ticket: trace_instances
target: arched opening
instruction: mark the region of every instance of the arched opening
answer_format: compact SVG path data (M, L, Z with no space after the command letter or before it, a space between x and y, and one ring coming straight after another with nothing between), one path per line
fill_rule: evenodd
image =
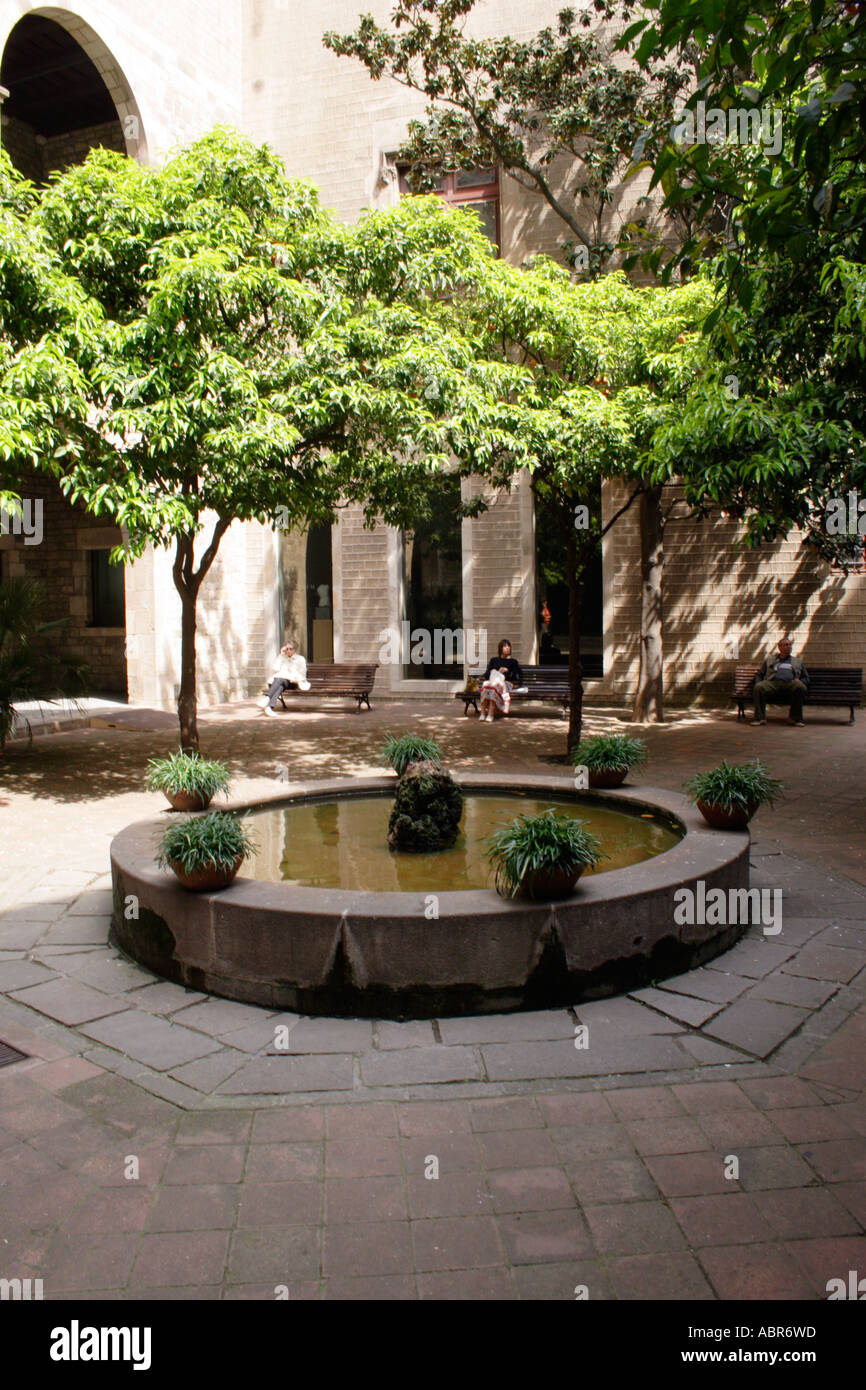
M146 150L140 113L126 78L110 51L91 27L71 12L54 7L29 11L10 29L0 60L1 142L17 170L37 185L44 185L54 173L84 161L92 148L104 147L145 162ZM39 578L52 592L53 616L66 619L61 639L64 657L89 669L87 694L127 695L125 570L109 563L110 551L122 538L109 518L93 518L80 503L70 504L55 481L44 472L27 470L18 481L18 489L46 512L46 543L32 550L12 537L2 537L3 575Z
M141 160L147 156L140 114L125 77L108 49L91 28L75 15L57 8L30 12L14 25L8 36L0 65L0 85L9 91L2 105L2 144L18 171L42 186L54 172L83 161L92 147L105 147Z

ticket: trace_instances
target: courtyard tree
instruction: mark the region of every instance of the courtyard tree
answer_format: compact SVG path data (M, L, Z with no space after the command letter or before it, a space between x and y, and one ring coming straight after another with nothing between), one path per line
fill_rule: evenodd
M684 474L688 496L699 511L720 505L744 522L748 542L776 540L798 526L830 561L846 567L863 559L859 517L841 534L828 525L828 504L866 488L866 400L863 365L866 354L866 87L863 80L866 40L861 6L824 0L697 5L690 0L660 0L625 33L622 43L649 64L697 51L699 85L686 104L677 131L657 140L649 164L671 210L685 197L706 209L721 193L731 211L723 234L700 245L687 241L669 259L663 273L672 272L680 258L713 251L717 297L705 324L711 350L705 372L690 391L681 416L660 433L655 446L657 480ZM711 138L696 138L698 105L726 127Z
M657 500L661 490L651 474L650 448L656 430L679 411L685 391L701 367L705 347L698 328L710 301L710 290L703 277L674 288L636 287L620 272L576 285L565 267L541 257L532 266L521 270L501 261L493 261L475 299L467 301L467 312L476 316L475 330L484 341L483 352L494 358L497 354L523 367L524 377L511 383L509 400L511 448L499 455L489 476L499 483L521 466L529 470L535 495L547 501L563 544L569 588L569 750L580 741L582 719L581 582L602 538L633 503L650 493ZM626 490L623 502L603 521L597 501L602 478L620 479ZM660 605L662 554L651 556L655 599ZM648 679L656 674L652 660L661 661L660 646L647 663Z
M86 363L99 315L73 276L65 274L47 238L32 216L37 199L36 190L14 169L4 151L0 150L0 505L11 527L21 512L20 470L33 466L60 447L67 427L86 418L89 392L81 363Z
M637 216L626 222L619 210L623 181L638 139L661 139L694 75L688 59L626 65L617 57L614 34L601 32L602 23L615 18L616 6L597 0L593 10L560 9L555 24L524 40L501 34L488 38L478 36L473 23L479 8L477 0L396 0L388 26L365 14L352 34L325 33L324 44L338 55L357 58L376 81L387 76L427 99L424 118L409 122L408 135L398 152L413 192L433 192L446 171L499 166L517 186L543 199L563 229L563 254L576 268L594 276L612 267L615 255L654 220L651 201L641 198ZM679 201L674 216L677 240L689 239L697 229L686 199Z
M679 196L660 213L657 199L631 194L626 178L636 173L634 151L639 147L645 166L666 148L675 115L694 86L696 55L692 46L680 45L675 52L628 63L619 56L615 25L634 16L636 5L596 0L590 9L561 8L554 24L530 38L478 37L474 24L478 0L397 0L387 26L364 14L353 34L326 33L324 43L336 53L361 60L375 81L387 76L426 97L425 118L410 122L408 137L398 152L413 190L436 189L444 171L496 165L523 189L543 200L563 231L562 253L573 269L594 278L621 263L631 266L643 250L648 263L686 244L694 251L720 216L713 196L691 195L683 173ZM641 487L641 621L640 670L633 711L635 720L661 719L663 709L663 643L662 610L663 540L666 516L661 486ZM590 532L580 545L581 553L600 543L600 535ZM690 257L677 260L682 279L692 270ZM631 196L636 204L630 217L622 214L623 199Z
M338 506L362 501L367 519L405 526L420 512L442 469L454 465L448 425L468 389L465 369L473 351L445 314L450 289L471 276L487 245L472 218L448 216L437 200L423 200L365 220L358 228L344 228L323 211L311 186L288 179L276 155L227 130L216 130L155 171L100 149L49 185L30 214L62 265L99 313L98 347L87 358L89 409L71 454L56 448L49 461L69 497L115 517L125 538L116 558L136 557L151 543L173 550L173 580L181 601L180 738L185 751L198 747L196 676L197 601L225 533L236 519L296 527L332 520ZM487 430L484 399L476 392L474 450L484 452Z
M667 262L668 275L682 259L715 252L723 257L722 273L728 293L749 309L757 287L752 275L764 253L799 265L823 245L825 259L841 253L866 227L866 30L860 0L748 0L649 0L621 37L618 44L650 72L660 62L682 62L687 54L696 58L696 82L673 128L656 121L643 153L665 195L664 207L672 213L683 203L705 215L722 200L730 212L720 237L684 240ZM704 137L696 138L699 107L704 113ZM711 133L706 116L717 116Z

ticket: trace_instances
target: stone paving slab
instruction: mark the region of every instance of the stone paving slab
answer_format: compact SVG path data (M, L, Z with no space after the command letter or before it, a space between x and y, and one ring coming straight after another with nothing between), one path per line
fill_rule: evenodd
M573 1038L575 1029L574 1018L565 1010L548 1010L540 1012L531 1012L506 1015L491 1015L463 1018L442 1019L438 1021L438 1029L442 1042L448 1044L460 1043L499 1042L526 1040L536 1041L563 1038Z
M165 1071L218 1049L218 1044L203 1035L167 1022L145 1012L128 1009L119 1016L86 1025L82 1029L86 1034L159 1071Z
M798 954L797 959L788 966L787 973L817 980L836 981L847 983L866 966L866 951L857 951L824 944L807 946Z
M520 1080L542 1075L553 1077L579 1077L675 1070L684 1068L684 1055L674 1041L665 1036L647 1035L641 1037L639 1047L630 1040L609 1039L594 1043L590 1033L590 1047L578 1050L573 1043L563 1042L486 1045L481 1049L486 1071L491 1080Z
M753 979L761 979L792 958L796 952L794 944L788 945L761 937L753 938L746 937L730 950L707 964L707 969L721 971L728 974L732 972Z
M271 1017L271 1012L231 1001L206 997L197 1002L184 1004L180 1001L180 1012L173 1010L173 1021L204 1032L214 1037L220 1037L252 1025L256 1025ZM167 988L179 989L178 985ZM149 986L156 990L160 986Z
M322 1091L352 1091L354 1084L354 1060L351 1054L331 1054L323 1056L294 1056L257 1058L248 1062L239 1070L217 1087L217 1093L224 1095L244 1095L298 1093L314 1093Z
M802 1025L809 1016L808 1010L748 996L730 1005L707 1024L706 1032L724 1042L732 1043L759 1057L766 1057Z
M746 976L727 972L721 969L722 962L727 960L727 956L719 958L715 963L717 968L711 970L703 968L687 972L668 980L660 982L659 988L664 992L695 997L711 1002L728 1003L753 985L754 981Z
M10 997L44 1014L65 1024L81 1024L123 1011L125 1007L124 1003L73 979L61 977L43 983L10 992Z
M361 1064L362 1078L368 1086L406 1085L419 1083L464 1081L481 1078L483 1074L480 1060L475 1050L460 1045L435 1048L414 1048L399 1052L391 1051L365 1055Z
M835 995L838 987L835 982L818 981L793 975L783 969L765 978L759 985L749 992L749 997L765 999L784 1004L790 1004L802 1006L808 1009L819 1009Z
M632 997L658 1010L677 1022L699 1027L719 1012L722 1004L675 994L664 989L648 988L636 992Z
M57 977L56 972L41 963L23 958L15 961L3 961L0 965L0 980L5 991L9 992L39 983L44 983Z

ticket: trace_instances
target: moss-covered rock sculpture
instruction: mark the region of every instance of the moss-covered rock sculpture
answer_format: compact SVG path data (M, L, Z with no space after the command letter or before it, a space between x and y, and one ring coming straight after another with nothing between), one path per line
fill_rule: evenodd
M410 764L399 780L394 804L389 821L389 844L392 849L418 853L446 849L453 845L458 835L463 809L463 795L450 774L432 761L421 761Z

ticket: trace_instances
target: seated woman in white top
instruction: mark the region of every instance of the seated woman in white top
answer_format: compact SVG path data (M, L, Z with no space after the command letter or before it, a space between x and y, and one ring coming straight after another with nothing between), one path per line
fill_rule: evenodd
M263 714L273 717L277 703L283 691L290 688L309 690L310 684L307 678L305 657L298 653L294 642L289 641L282 647L273 671L268 695L263 702Z

